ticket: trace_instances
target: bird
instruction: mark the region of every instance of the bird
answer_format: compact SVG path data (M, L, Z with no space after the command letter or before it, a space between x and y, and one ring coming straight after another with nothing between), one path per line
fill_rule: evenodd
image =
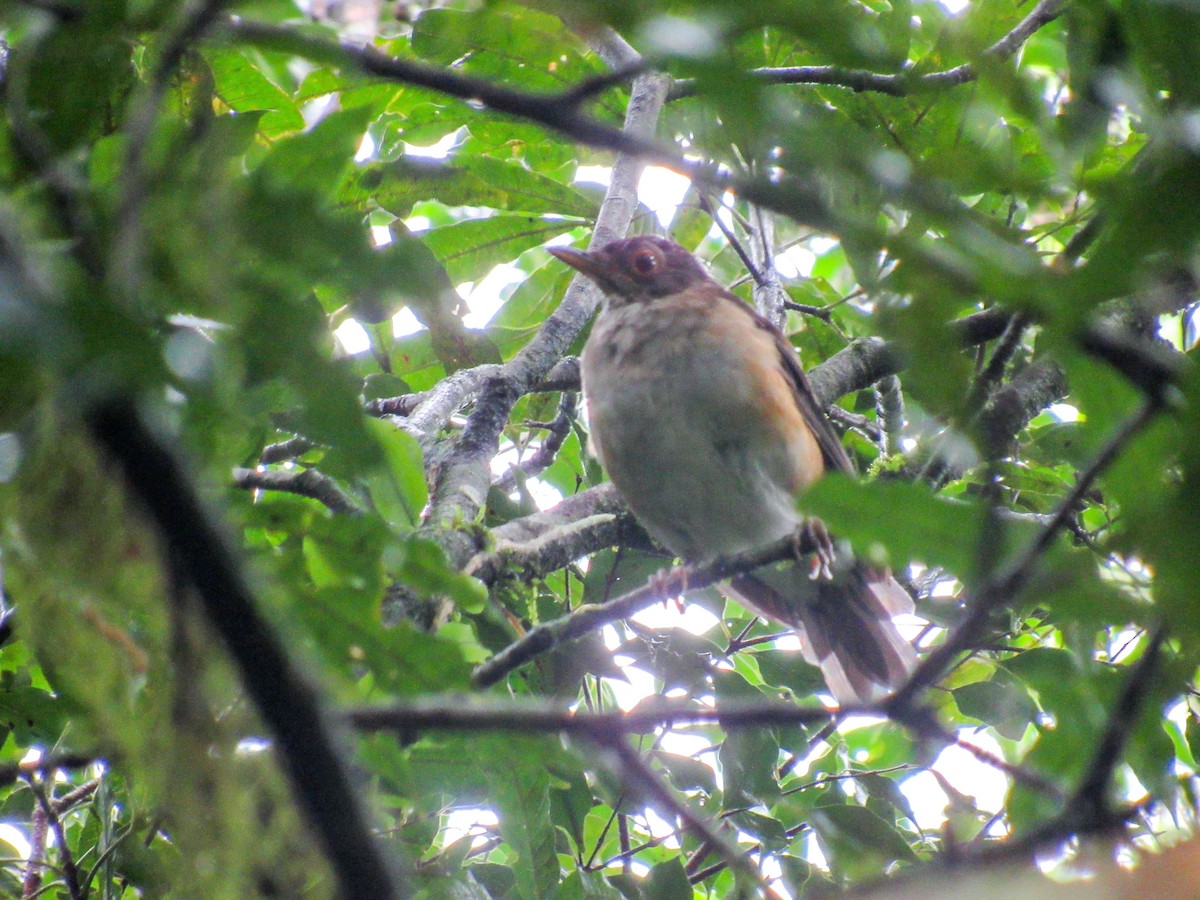
M732 578L728 589L748 609L795 631L807 661L820 667L829 690L841 705L877 703L902 684L916 665L916 652L898 631L892 617L913 611L913 599L888 571L870 567L834 544L818 521L803 519L795 497L827 472L854 473L854 466L815 394L795 351L779 329L715 280L692 253L666 237L642 236L611 241L596 250L550 247L549 252L596 283L602 294L599 311L581 355L581 380L586 405L590 447L644 529L661 545L687 563L759 548L809 527L822 547L816 567L793 559Z

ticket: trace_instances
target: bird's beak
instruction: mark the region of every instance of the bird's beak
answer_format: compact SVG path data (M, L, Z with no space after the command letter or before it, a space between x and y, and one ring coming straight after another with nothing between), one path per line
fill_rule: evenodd
M546 248L549 253L585 275L594 279L603 273L604 267L594 255L573 249L560 247Z

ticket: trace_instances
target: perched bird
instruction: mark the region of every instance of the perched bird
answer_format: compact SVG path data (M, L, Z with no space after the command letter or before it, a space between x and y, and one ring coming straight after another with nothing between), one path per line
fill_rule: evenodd
M593 450L641 524L660 543L687 562L757 548L795 532L802 522L794 497L827 471L853 472L852 463L821 408L790 344L778 329L715 281L692 254L670 240L647 236L615 241L591 252L553 247L550 252L597 283L605 298L582 355L582 378ZM831 555L834 565L815 577L797 561L764 567L730 581L735 595L752 610L796 630L803 643L805 658L819 666L831 691L841 703L873 702L901 683L916 663L914 651L898 632L891 617L912 610L912 598L888 573L874 570L844 554Z

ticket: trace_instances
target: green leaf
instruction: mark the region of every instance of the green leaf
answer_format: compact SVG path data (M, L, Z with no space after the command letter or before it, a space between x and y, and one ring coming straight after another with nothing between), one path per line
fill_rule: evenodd
M517 895L521 897L538 898L555 896L560 877L555 845L555 829L551 821L550 778L540 759L547 749L534 753L532 749L540 743L524 740L513 742L490 742L494 752L480 761L490 776L500 821L499 828L500 834L518 855L513 868Z
M369 197L380 206L399 216L407 216L415 203L433 199L445 206L484 206L506 211L567 216L590 219L597 214L597 204L574 188L534 171L517 161L509 161L459 152L442 161L405 157L389 162L371 164L363 168L345 199Z
M522 253L576 227L580 223L572 220L539 218L532 216L504 215L478 219L472 219L433 229L423 234L422 239L444 265L453 283L457 284L480 279L498 264L510 262Z
M921 485L893 480L861 483L846 477L833 476L820 479L800 500L802 511L820 517L836 535L850 540L861 554L868 554L876 543L886 548L895 567L912 561L941 566L966 581L977 577L980 558L1000 560L1005 549L1020 547L1032 536L1036 527L1023 523L999 522L993 531L984 531L988 510L979 504L937 498Z
M390 423L380 419L367 418L367 426L383 450L385 468L383 472L367 477L366 481L374 504L386 521L394 527L405 530L415 527L428 497L420 445L411 435Z
M998 673L991 681L977 682L957 688L952 692L959 710L964 714L994 727L1001 735L1014 741L1021 739L1036 717L1038 711L1036 705L1025 689L1013 679Z
M487 588L478 580L451 568L441 547L432 540L411 536L395 548L396 553L392 565L395 577L424 596L447 596L465 612L476 614L483 611L487 598Z
M206 55L213 74L216 94L225 104L237 113L266 112L259 123L263 133L269 136L298 131L304 127L304 119L290 96L264 75L259 67L255 65L238 49L211 49Z
M865 808L852 804L816 806L810 813L811 824L839 857L869 855L881 861L896 861L915 862L917 857L907 841L895 827Z
M681 861L677 856L652 867L642 886L644 896L664 900L693 900L693 890Z
M778 852L785 848L789 842L786 830L781 822L776 818L759 813L752 810L740 810L729 816L729 820L739 831L743 831L755 837L762 843L764 851L771 853Z
M720 748L718 755L725 786L724 808L729 809L770 803L779 797L780 791L777 774L780 757L779 741L772 728L737 730L729 733Z
M716 789L715 774L711 766L698 759L658 750L655 756L667 771L673 786L682 791L699 790L711 795Z
M9 64L13 71L20 71L27 97L23 98L41 134L51 142L50 150L61 152L72 150L100 136L133 87L135 72L121 30L101 17L83 15L75 22L63 21L53 28L49 22L36 39L27 33L16 41Z

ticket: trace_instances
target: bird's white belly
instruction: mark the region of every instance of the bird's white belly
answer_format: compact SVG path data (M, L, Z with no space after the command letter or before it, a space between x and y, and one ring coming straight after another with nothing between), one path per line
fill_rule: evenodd
M584 378L590 426L597 455L643 525L669 549L685 558L696 559L758 547L791 532L801 519L786 486L792 455L775 428L763 427L762 416L752 408L751 386L740 377L727 348L708 341L700 333L672 360L656 359L655 365L639 367L637 356L663 348L634 348L615 364L597 365L585 355ZM652 372L671 371L671 379L652 377Z

